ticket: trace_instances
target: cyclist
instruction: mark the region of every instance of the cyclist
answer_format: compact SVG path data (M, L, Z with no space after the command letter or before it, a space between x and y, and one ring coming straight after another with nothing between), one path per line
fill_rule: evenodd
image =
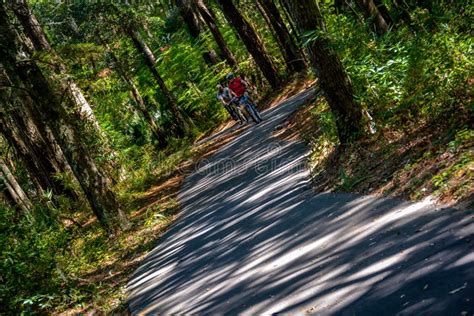
M239 99L239 103L242 105L251 107L251 111L253 111L256 115L256 120L261 121L260 115L258 111L251 100L248 92L247 91L249 84L239 76L235 77L233 73L228 73L226 79L228 82L228 86L231 92Z
M235 95L228 87L224 87L220 84L219 83L216 87L218 91L217 94L217 99L221 101L223 105L233 119L241 124L242 122L240 118L238 116L231 104L232 99L236 96Z

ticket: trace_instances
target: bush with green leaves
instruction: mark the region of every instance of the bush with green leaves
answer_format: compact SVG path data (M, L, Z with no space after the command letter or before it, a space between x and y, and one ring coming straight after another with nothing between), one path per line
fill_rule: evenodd
M453 4L449 6L434 3L432 9L438 14L429 14L426 9L418 8L411 13L412 25L400 24L396 25L384 35L378 37L369 30L368 26L354 19L352 15L335 15L330 7L324 6L329 34L336 50L342 55L344 65L355 87L357 100L374 116L378 125L388 128L402 130L409 124L414 124L427 119L433 119L445 113L456 110L470 93L470 84L467 79L473 71L473 54L472 37L466 28L472 13L469 9Z
M57 258L67 251L70 234L56 219L52 211L38 204L31 214L23 213L17 209L4 206L0 204L0 265L1 277L0 288L0 313L10 314L22 311L29 313L41 312L49 309L61 299L61 287L65 281L61 279L61 270L56 266Z

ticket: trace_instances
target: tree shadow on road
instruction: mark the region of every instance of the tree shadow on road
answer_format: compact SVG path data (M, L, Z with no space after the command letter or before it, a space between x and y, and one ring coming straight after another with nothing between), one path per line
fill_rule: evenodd
M474 233L473 214L449 209L438 209L427 203L411 204L403 201L347 194L322 193L315 196L311 192L305 165L308 152L302 143L277 140L267 141L273 130L294 108L290 104L265 111L266 123L249 128L213 157L197 166L196 172L185 181L180 196L183 209L182 217L161 239L159 244L149 255L128 283L129 309L133 313L170 314L225 314L293 313L297 312L351 314L442 314L449 310L450 315L473 310L472 295L474 291L474 250L472 239Z

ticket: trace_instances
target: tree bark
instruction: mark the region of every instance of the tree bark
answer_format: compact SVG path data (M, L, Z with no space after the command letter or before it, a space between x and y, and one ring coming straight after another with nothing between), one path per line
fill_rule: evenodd
M217 25L214 15L210 9L205 4L203 0L197 0L196 2L197 8L199 12L206 24L210 30L220 50L222 55L231 67L236 69L238 68L238 64L233 54L229 48Z
M0 157L0 178L2 178L4 182L11 197L20 208L27 214L31 212L33 206L30 200L13 175L5 162Z
M72 170L56 140L47 124L39 119L41 115L36 112L33 106L33 102L29 96L25 86L20 81L15 78L11 79L3 70L0 74L0 100L4 106L0 112L0 132L12 146L25 167L40 193L50 188L57 195L63 194L77 200L80 193L76 192L69 188L67 188L54 176L60 173L68 173L72 175ZM21 98L24 100L22 108L11 102L17 98Z
M82 141L80 133L82 127L79 113L68 110L69 103L74 103L70 96L64 96L53 89L36 64L23 50L21 39L8 21L8 16L2 3L0 6L0 48L0 54L3 55L5 71L10 78L16 77L23 83L31 98L25 100L26 96L16 101L19 107L23 106L24 101L33 103L41 119L48 122L69 163L73 167L73 171L81 186L94 212L102 226L110 232L125 228L127 224L126 218L111 187L111 179L101 172Z
M127 31L135 47L142 55L148 68L152 74L159 87L174 118L176 123L176 132L178 136L183 136L188 128L188 125L183 115L179 109L176 100L173 96L171 92L167 87L164 81L161 76L158 72L155 66L156 62L156 59L153 53L139 33L136 30L128 29Z
M193 40L198 40L202 32L203 28L203 20L201 20L201 16L199 14L194 0L174 0L180 12L182 18L186 25L190 35ZM218 63L217 53L212 49L208 51L203 53L202 55L205 62L210 65L214 65Z
M45 34L35 15L33 13L28 6L26 0L17 0L9 2L15 15L20 22L26 34L33 44L35 50L49 52L54 58L54 62L59 72L65 80L61 80L61 84L65 93L69 94L75 104L75 108L79 109L82 116L92 123L95 129L102 135L101 129L90 105L79 88L72 79L69 78L65 64L61 61L60 57L56 54L49 43Z
M220 2L224 14L229 23L234 27L258 66L262 72L272 88L276 89L281 86L281 79L276 68L266 50L262 41L258 36L253 28L237 9L231 0L227 0Z
M272 0L257 0L257 5L263 16L267 17L267 22L272 30L274 35L281 50L287 67L290 72L297 72L304 71L306 67L305 63L284 22L280 14L278 9Z
M193 9L193 4L191 0L174 0L180 12L180 14L187 27L191 37L195 39L199 37L202 30L201 22Z
M287 1L288 0L280 0L280 5L290 27L292 32L293 32L293 38L297 38L297 35L298 33L290 15L288 6Z
M393 25L393 20L387 7L383 2L382 0L373 0L374 3L382 16L388 25L391 26Z
M362 114L361 107L355 102L353 88L351 81L346 73L338 56L332 48L328 38L323 35L319 35L316 39L312 40L307 47L311 62L317 73L319 79L319 83L326 96L328 103L335 117L339 139L342 144L349 142L355 138L362 135ZM296 0L288 1L290 11L296 25L301 33L316 30L322 33L327 31L319 8L316 1Z
M373 22L377 34L381 35L387 32L389 28L389 23L385 20L383 16L375 4L373 0L356 0L366 19L372 18Z

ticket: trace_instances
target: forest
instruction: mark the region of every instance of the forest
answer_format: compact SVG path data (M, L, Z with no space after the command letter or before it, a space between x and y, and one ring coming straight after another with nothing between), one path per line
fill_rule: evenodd
M2 0L0 6L0 314L123 313L126 309L126 282L171 225L180 218L179 188L198 163L258 124L250 122L232 132L231 138L204 141L235 123L217 97L217 84L225 85L229 73L243 77L262 114L303 89L314 87L315 93L281 128L282 137L293 134L310 148L309 163L313 191L349 192L399 198L416 202L430 196L444 204L466 210L473 208L474 141L473 106L473 4L465 0L230 0L90 1ZM265 115L261 127L270 119Z

